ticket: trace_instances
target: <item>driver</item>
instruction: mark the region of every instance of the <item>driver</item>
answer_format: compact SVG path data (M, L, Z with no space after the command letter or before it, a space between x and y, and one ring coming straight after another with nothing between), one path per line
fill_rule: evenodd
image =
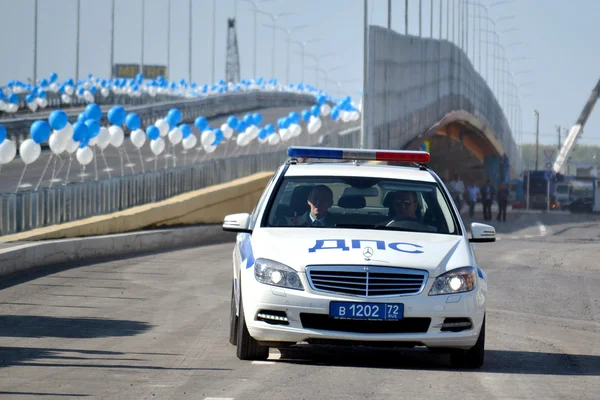
M394 202L393 202L395 213L395 219L408 220L412 220L416 221L418 220L416 212L418 207L418 203L417 198L415 192L411 191L397 191L394 196Z

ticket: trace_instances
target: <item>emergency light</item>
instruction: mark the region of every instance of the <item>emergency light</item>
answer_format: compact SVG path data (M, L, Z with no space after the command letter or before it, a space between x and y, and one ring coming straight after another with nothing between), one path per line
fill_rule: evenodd
M401 150L383 150L339 148L325 148L292 146L288 148L288 156L296 158L314 158L325 159L348 160L363 160L380 161L403 162L426 163L430 161L430 153L423 151Z

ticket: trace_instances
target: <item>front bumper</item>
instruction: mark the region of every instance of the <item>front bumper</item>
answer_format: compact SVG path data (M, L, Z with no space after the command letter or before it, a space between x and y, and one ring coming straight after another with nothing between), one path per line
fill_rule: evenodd
M433 348L452 348L467 349L474 346L478 338L485 312L486 288L478 282L476 289L470 292L452 295L427 296L434 279L430 277L421 294L412 296L403 296L379 298L375 297L366 298L326 293L312 290L307 284L305 277L301 277L306 291L279 288L259 283L251 276L246 276L243 286L242 295L248 331L253 338L260 342L292 343L305 342L384 342L391 345L422 345ZM329 318L329 305L331 301L402 303L404 307L404 321L398 324L379 321L342 321ZM442 331L442 325L446 318L465 318L471 321L471 327L458 332ZM287 323L261 320L257 314L275 310L287 318Z

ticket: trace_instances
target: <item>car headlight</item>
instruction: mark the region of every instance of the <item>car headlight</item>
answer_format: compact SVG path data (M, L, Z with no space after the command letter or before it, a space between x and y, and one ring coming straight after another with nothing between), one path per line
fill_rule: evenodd
M270 285L299 290L304 290L298 274L291 268L285 265L272 260L260 258L256 260L255 270L254 268L255 277L259 282Z
M473 290L475 287L477 274L474 267L461 267L448 272L436 278L430 290L429 295L435 295L452 294L466 292Z

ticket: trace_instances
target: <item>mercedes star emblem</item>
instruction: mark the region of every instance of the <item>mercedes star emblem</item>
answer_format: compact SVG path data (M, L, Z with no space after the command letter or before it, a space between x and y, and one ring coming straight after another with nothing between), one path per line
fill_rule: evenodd
M365 258L367 261L372 257L374 253L373 249L369 247L365 247L363 250L363 254Z

